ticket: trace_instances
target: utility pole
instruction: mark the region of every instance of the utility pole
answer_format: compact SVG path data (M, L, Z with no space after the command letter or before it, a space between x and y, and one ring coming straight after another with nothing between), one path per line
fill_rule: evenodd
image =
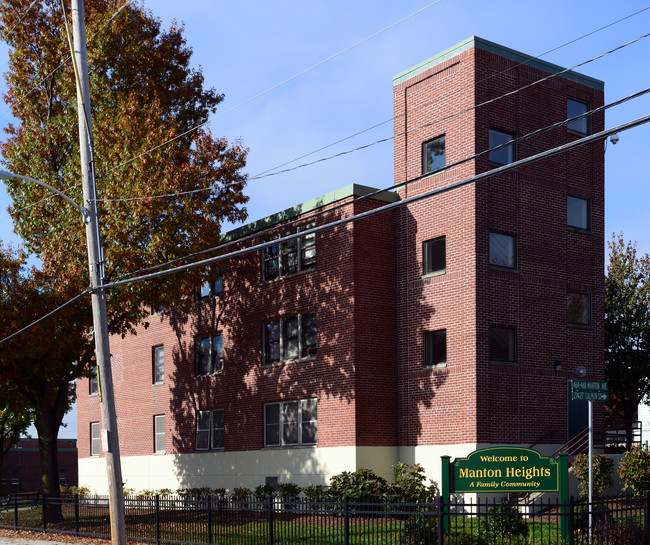
M102 447L105 453L108 483L111 535L112 545L126 545L122 477L112 377L104 284L104 268L102 247L97 210L91 119L90 99L83 0L72 0L75 75L76 80L81 163L84 201L88 214L85 222L91 284L93 291L91 296L95 343L96 362L99 373L101 400Z

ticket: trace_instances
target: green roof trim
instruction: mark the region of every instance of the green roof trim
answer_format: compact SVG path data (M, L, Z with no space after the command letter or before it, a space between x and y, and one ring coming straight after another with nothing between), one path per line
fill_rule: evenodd
M229 242L282 222L289 220L345 199L351 197L362 197L380 190L363 185L355 184L351 184L346 186L292 207L232 230L223 235L222 242ZM372 197L373 199L389 203L399 200L398 195L391 191L383 191Z
M454 46L393 77L393 86L397 85L431 68L472 48L478 48L551 73L558 73L566 69L559 66L530 56L487 40L473 36ZM580 83L599 90L604 90L604 82L600 80L572 71L564 72L561 77Z

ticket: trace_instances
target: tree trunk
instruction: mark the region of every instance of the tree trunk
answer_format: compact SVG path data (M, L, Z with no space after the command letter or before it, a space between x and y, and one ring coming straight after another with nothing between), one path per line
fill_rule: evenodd
M49 498L55 498L54 502L49 502L47 515L48 521L55 522L63 520L61 506L58 500L61 496L59 482L58 453L58 433L64 415L68 407L68 393L69 383L66 382L62 384L56 383L47 383L44 394L39 401L36 413L35 426L38 432L38 436L42 475L43 494Z

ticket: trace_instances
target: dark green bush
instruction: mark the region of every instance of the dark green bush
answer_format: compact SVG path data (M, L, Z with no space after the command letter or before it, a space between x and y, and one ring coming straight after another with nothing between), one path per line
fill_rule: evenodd
M256 498L260 500L264 500L275 496L276 488L271 485L265 484L257 486L254 490L253 494Z
M353 500L379 500L385 496L389 489L387 481L383 478L375 474L371 469L361 468L353 472L345 471L332 477L330 483L330 489L335 496L342 497L348 497Z
M488 509L487 514L482 516L479 522L478 535L481 543L487 545L524 543L527 538L528 528L521 514L516 507L509 505L505 501Z
M437 545L438 533L437 517L420 514L416 514L409 517L406 521L404 527L405 532L402 542L405 545Z
M413 502L418 501L425 501L429 502L434 500L438 494L438 490L435 484L425 485L426 478L424 474L424 468L419 464L411 465L401 462L397 462L392 468L394 475L394 480L389 487L389 493L390 499L401 501Z
M632 489L635 495L641 496L645 490L650 490L650 452L641 447L637 446L626 452L620 462L618 471L624 490L628 488Z
M277 488L277 495L284 500L295 501L297 500L299 496L302 488L294 483L280 483Z
M607 456L597 453L593 453L593 492L596 497L612 485L611 473L613 466L613 459ZM589 460L587 454L579 454L574 459L572 465L574 472L579 484L580 497L588 497L589 485Z

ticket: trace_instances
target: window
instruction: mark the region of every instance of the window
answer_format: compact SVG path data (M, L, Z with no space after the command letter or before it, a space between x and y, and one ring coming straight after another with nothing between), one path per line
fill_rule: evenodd
M495 150L493 149L499 146L506 144L514 139L514 135L509 133L492 129L489 129L489 148L494 151L489 151L489 161L497 164L504 165L509 164L515 161L515 148L514 144L507 145Z
M90 368L89 383L89 395L97 395L99 392L99 387L98 370L96 364L91 364Z
M196 440L196 450L224 449L224 409L217 410L199 411L197 417Z
M446 364L447 360L446 330L442 330L432 331L424 333L424 366L432 366Z
M445 137L444 135L423 143L423 172L424 174L438 170L445 167Z
M312 312L268 322L264 325L264 364L271 364L303 358L315 357L317 347L316 312Z
M262 273L263 279L267 281L314 268L316 261L316 240L315 233L311 233L288 241L267 247L262 250ZM311 224L301 228L301 230L311 229L315 225Z
M165 415L154 415L154 453L165 453Z
M515 240L514 236L499 233L491 232L489 234L489 239L490 265L514 269L516 265Z
M567 306L568 322L572 324L590 325L590 295L588 294L573 292L568 292L567 297Z
M589 229L589 200L583 198L571 196L567 196L567 222L568 226L580 229L587 230Z
M153 364L153 383L162 383L164 380L164 345L159 345L152 348Z
M588 103L569 98L567 100L567 119L582 115L589 111L590 107ZM567 123L567 129L574 132L585 135L590 133L590 116L585 116Z
M100 456L100 441L99 422L90 422L90 456Z
M195 350L196 354L197 376L202 376L214 374L223 371L223 339L221 334L198 337L196 340Z
M157 302L153 302L149 304L150 314L153 315L157 315L161 314L163 310L163 306L159 303Z
M313 398L265 405L264 425L265 423L264 440L264 446L286 446L315 445L317 441L317 399Z
M445 236L423 242L423 275L429 274L445 272L446 268L446 238Z
M511 328L495 327L490 327L490 361L513 363L517 361L517 352L516 347L517 341L516 330Z
M196 296L197 300L201 300L222 294L223 288L223 274L222 269L220 266L210 270L208 279L202 282L200 286L198 286Z

